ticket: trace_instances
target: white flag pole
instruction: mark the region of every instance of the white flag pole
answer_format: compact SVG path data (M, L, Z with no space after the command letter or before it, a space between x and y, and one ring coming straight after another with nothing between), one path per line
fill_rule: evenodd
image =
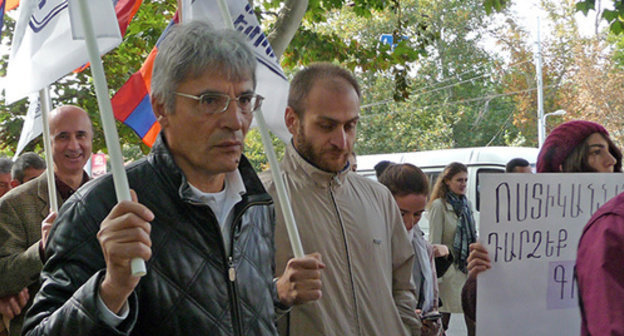
M181 18L180 22L184 23L183 24L191 22L190 21L191 16L190 14L191 8L191 4L192 0L178 0L178 3L181 9L180 14Z
M262 111L260 109L255 112L259 129L261 133L262 142L270 164L272 176L280 202L282 213L284 217L289 238L293 251L293 253L296 258L300 258L304 256L304 252L290 202L286 192L284 183L269 133L268 134L267 128Z
M94 31L93 22L87 7L87 0L77 1L81 18L83 23L86 44L99 108L106 142L110 158L114 184L116 195L118 202L125 200L131 200L130 190L125 170L123 164L123 158L113 115L113 111L108 92L108 88L102 63L100 56ZM131 262L132 275L137 276L142 276L146 274L145 261L139 258L134 258Z
M298 258L304 257L304 253L291 205L288 197L286 191L279 166L267 127L261 109L257 109L254 113L258 123L258 127L260 131L263 145L271 168L271 172L276 189L281 208L294 256ZM217 0L223 18L228 28L234 30L233 21L231 17L225 0Z
M50 210L58 213L58 204L54 172L53 158L51 148L51 141L48 118L50 112L51 102L48 89L48 85L39 91L39 96L41 109L42 119L43 140L45 155L45 159L47 168L46 170Z

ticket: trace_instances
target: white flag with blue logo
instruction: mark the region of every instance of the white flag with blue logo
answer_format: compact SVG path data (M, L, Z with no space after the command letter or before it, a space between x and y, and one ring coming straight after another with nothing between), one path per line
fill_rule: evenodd
M83 0L22 0L11 52L5 85L6 101L11 103L39 90L52 83L89 61L77 8L77 1ZM116 17L112 0L88 0L87 2L92 17L100 53L102 55L111 50L121 43L121 35Z
M287 141L291 136L285 125L284 117L288 94L289 84L267 38L263 32L252 8L247 0L228 0L227 5L233 21L234 28L246 36L247 40L255 54L258 64L256 72L256 92L265 98L262 109L268 128L283 141ZM210 22L213 27L226 27L225 22L221 14L216 0L193 0L191 7L190 19ZM182 13L182 17L189 14Z

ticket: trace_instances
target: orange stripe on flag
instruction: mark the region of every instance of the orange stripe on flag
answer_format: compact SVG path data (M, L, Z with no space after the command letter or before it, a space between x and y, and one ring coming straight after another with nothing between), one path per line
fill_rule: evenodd
M6 3L5 8L5 12L15 9L19 4L19 0L7 0Z
M150 91L151 93L151 84L152 72L154 61L155 58L158 52L158 48L154 47L143 64L139 71L141 73L145 83L145 87L147 88L149 94Z
M145 135L142 140L147 146L152 147L152 146L156 139L161 129L161 127L157 120Z

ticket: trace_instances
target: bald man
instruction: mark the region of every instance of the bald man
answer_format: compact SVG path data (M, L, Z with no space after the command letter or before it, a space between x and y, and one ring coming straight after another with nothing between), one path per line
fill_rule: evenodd
M20 335L23 319L23 312L27 309L39 287L38 281L44 258L43 254L49 226L42 233L42 221L49 215L50 204L48 194L47 176L44 172L38 177L11 190L0 199L0 313L12 319L10 326L10 335ZM92 125L87 113L79 107L71 105L64 105L50 112L49 123L56 189L59 206L90 178L82 169L91 156L93 134Z

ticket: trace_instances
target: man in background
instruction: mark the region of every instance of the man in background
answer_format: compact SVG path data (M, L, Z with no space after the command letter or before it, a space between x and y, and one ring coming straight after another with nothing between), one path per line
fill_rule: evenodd
M12 305L13 317L10 324L10 335L20 335L24 316L23 312L29 307L39 287L39 275L43 265L46 240L55 214L50 214L50 203L48 192L47 174L41 175L13 189L0 199L0 297L19 304ZM87 114L81 107L66 105L57 108L50 113L49 123L56 189L59 207L82 185L90 179L83 169L91 154L93 132L91 122ZM30 299L25 307L23 303L25 297ZM47 222L42 226L45 218Z
M12 188L11 183L11 169L13 165L12 160L6 157L2 157L0 160L0 197L6 193Z
M522 158L515 158L511 160L506 164L506 172L509 173L532 173L532 170L528 161Z
M29 181L39 176L44 172L46 168L46 164L44 160L40 156L33 152L27 152L20 155L14 163L11 172L11 186L14 188L19 185Z

